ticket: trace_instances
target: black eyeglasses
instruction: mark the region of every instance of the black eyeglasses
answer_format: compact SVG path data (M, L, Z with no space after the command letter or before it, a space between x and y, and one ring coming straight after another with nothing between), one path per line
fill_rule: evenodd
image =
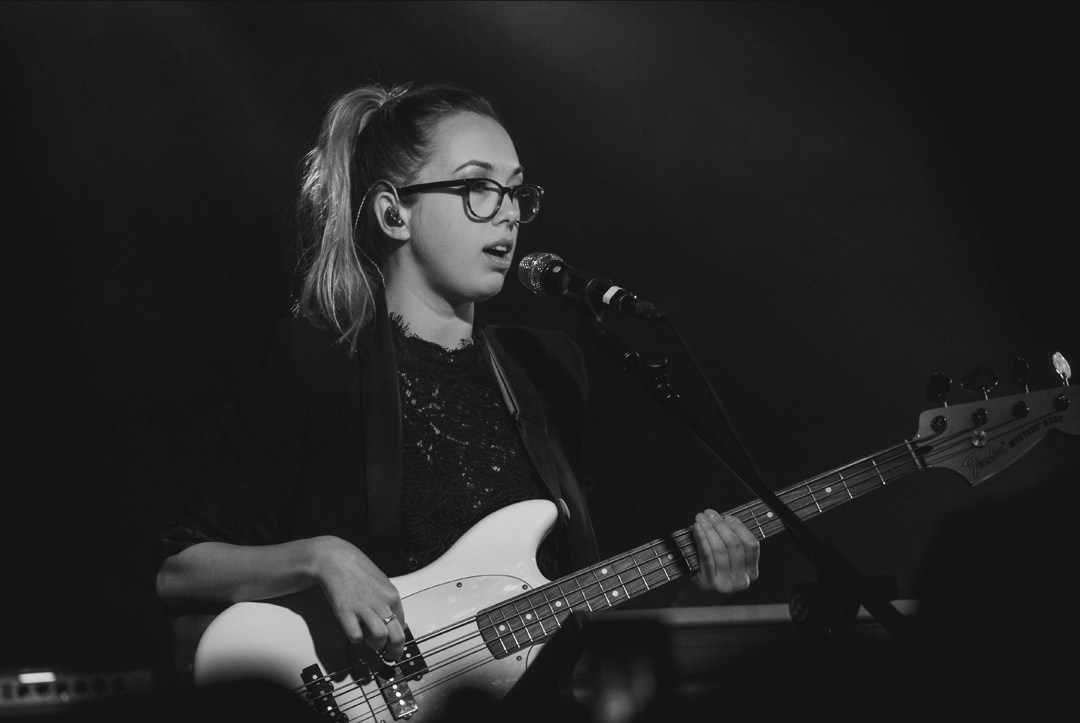
M485 178L470 178L418 184L397 189L400 196L443 189L458 188L467 189L464 195L467 212L477 220L486 221L494 218L500 209L503 198L508 195L517 206L519 214L519 222L525 224L533 221L539 212L544 189L536 185L524 184L508 187L504 186L493 180Z

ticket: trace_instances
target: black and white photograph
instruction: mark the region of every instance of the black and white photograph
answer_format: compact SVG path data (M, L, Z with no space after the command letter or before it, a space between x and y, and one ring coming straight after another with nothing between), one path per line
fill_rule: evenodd
M1074 189L1077 117L1070 27L1058 6L951 3L738 1L27 2L0 3L0 74L7 145L4 240L8 278L8 465L0 503L4 561L0 569L0 720L642 723L812 716L825 720L911 719L916 715L1053 714L1070 700L1074 494L1080 479L1080 337Z

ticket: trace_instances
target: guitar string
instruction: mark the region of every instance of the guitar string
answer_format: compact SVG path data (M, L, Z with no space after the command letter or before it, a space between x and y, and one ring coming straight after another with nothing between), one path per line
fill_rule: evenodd
M480 645L456 655L456 657L444 660L439 660L437 664L430 665L425 668L425 672L433 672L447 665L451 665L480 651L489 652L486 645ZM417 695L430 689L437 685L441 685L463 674L492 661L485 654L485 658L452 675L418 689L413 694ZM329 693L337 697L343 697L361 684L355 683ZM339 710L345 711L362 704L361 700L349 701L352 705L339 706ZM462 638L452 643L451 647L468 641L468 638ZM593 600L599 599L605 592L601 589L600 593L593 596ZM434 656L434 652L430 651L425 654L425 659ZM377 712L387 709L388 705L377 708ZM658 573L654 582L658 582L662 579ZM393 685L391 682L388 686L377 687L382 690ZM682 574L681 570L677 570L676 574ZM470 638L474 639L478 636L474 634Z
M843 470L855 466L868 460L874 463L874 470L861 470L860 473L865 476L861 481L857 481L855 476L845 480L845 488L842 494L853 491L857 493L849 495L849 500L861 495L869 490L859 489L868 486L874 488L878 488L877 479L881 479L883 485L900 478L896 477L891 480L885 478L887 474L894 472L899 467L893 466L885 466L887 462L897 459L904 459L905 463L904 466L908 471L904 472L903 477L910 473L912 463L907 460L908 453L911 452L911 447L916 441L912 440L902 445L898 446L891 451L898 451L903 448L904 454L891 460L877 459L869 457L838 469ZM962 447L962 451L966 451L970 445L970 441L967 436L953 435L951 443L947 438L933 438L938 442L929 452L926 456L938 460L943 460L956 455L956 447ZM451 681L456 678L492 661L486 658L470 665L441 680L436 682L437 686ZM836 471L819 476L818 478L807 480L788 489L793 491L797 490L801 487L807 487L816 480L820 480L833 475ZM823 501L834 493L830 493L821 498L812 490L808 490L810 495L816 499L812 503L819 513L825 511L828 507L822 509L818 502ZM464 653L449 661L444 661L442 665L454 663L484 648L479 647L473 651ZM423 688L418 688L416 693L418 694L431 689L434 686L430 685ZM914 465L916 470L925 468L925 464L921 464L917 461ZM541 636L541 640L547 637L547 631L541 623L541 628L545 634ZM626 584L633 584L633 579L629 583L625 583L620 579L620 586L625 587ZM756 505L753 503L744 506L745 510L751 508ZM551 615L560 626L561 624L556 614ZM521 628L531 638L526 625ZM546 599L544 604L550 608L551 600ZM601 583L601 595L605 594ZM805 505L803 509L808 509L811 505ZM535 644L536 640L531 640L530 645ZM602 581L598 580L592 584L598 584ZM600 595L595 595L593 599L598 599ZM883 453L879 453L876 457L881 457ZM627 591L628 595L627 600L632 595ZM676 533L673 537L677 536L680 533ZM537 609L534 605L533 610ZM802 495L803 498L808 495ZM538 618L539 621L544 618ZM648 588L647 582L645 587ZM782 527L781 523L778 527ZM502 603L499 607L503 607Z
M612 560L601 562L578 572L537 588L531 591L500 602L478 613L476 617L480 617L484 612L519 602L523 599L542 593L551 588L562 586L591 574L595 576L596 572L618 560L620 558L612 558ZM450 631L472 623L475 619L469 618L430 632L414 640L418 644L446 634ZM352 668L358 668L362 666L370 667L371 664L381 662L379 656L373 656L361 660L348 668L324 676L324 680L329 679L338 674L347 672ZM621 557L626 558L655 546L658 543L648 543L625 554ZM590 598L582 598L588 607L591 602L600 596L596 595ZM643 561L642 565L659 560L661 556L655 556L651 559ZM488 626L480 630L490 630L494 626ZM560 597L566 597L569 593L564 592ZM577 582L579 591L584 588ZM599 580L590 584L598 584ZM452 640L450 644L454 644L457 642ZM303 689L302 685L297 690Z
M910 473L926 468L925 458L940 461L967 451L971 446L970 428L956 433L923 439L913 439L817 476L782 491L778 496L783 499L788 492L795 492L807 487L807 494L814 496L816 500L828 503L828 497L838 495L842 498L848 490L850 478L844 478L840 473L855 466L869 462L882 470L880 476L876 471L864 470L871 480L900 469L904 472L890 480L883 480L883 484L897 480ZM763 538L783 529L783 522L777 518L761 524L757 523L757 514L751 511L755 507L767 508L761 500L755 500L731 511L735 513L742 511L749 512L754 518L754 526L760 527ZM808 488L811 484L830 478L835 475L840 475L840 484L845 485L845 489L829 493L824 497L818 497L815 490ZM905 460L909 451L913 452L920 447L929 447L929 451L921 456L915 455L914 470L903 471L909 465L903 464L883 468L882 464L898 459ZM1003 428L1019 425L1020 418L1014 418L986 428L986 432L991 436L997 437ZM852 494L852 500L876 487L876 482L866 489L857 489L865 486L865 480L851 489L859 491L858 495ZM1040 421L1051 415L1024 418L1024 425ZM905 449L899 458L881 459L884 455ZM794 497L788 503L796 501L801 497ZM766 533L765 527L774 528ZM828 505L835 506L843 501Z
M428 691L437 686L442 685L462 675L498 659L493 657L488 657L490 650L486 643L457 654L456 657L444 660L439 660L436 664L425 667L425 671L433 672L480 652L486 653L485 657L461 671L416 689L413 694L418 695ZM468 642L482 636L475 633L470 636L453 641L452 645L459 645L463 642ZM678 576L685 574L677 563L671 563L666 566L673 568ZM549 635L546 635L539 639L535 639L528 645L519 646L518 650L530 647ZM599 593L592 596L591 600L597 600L604 596L604 592L602 588ZM340 689L344 692L348 692L359 683L355 683ZM660 582L664 580L657 570L653 572L657 573L653 582ZM376 710L380 712L389 709L389 704ZM376 687L381 691L391 686ZM425 659L433 653L425 653ZM333 691L330 695L337 695L337 691ZM617 604L608 604L612 607ZM552 618L557 619L553 614ZM672 579L669 575L667 579ZM589 583L593 585L597 583ZM343 707L343 711L347 709Z
M436 682L436 685L441 685L449 682L456 678L461 676L490 661L486 657L482 660L478 661L467 667L454 673L455 674ZM473 651L467 651L463 654L461 654L454 658L442 661L439 666L432 666L435 667L442 667L449 664L453 664L464 658L465 658L484 648L479 647ZM413 695L418 695L426 690L430 690L433 686L429 685L424 688L418 688ZM535 641L527 630L527 626L523 626L524 631L531 639L530 644L535 644ZM600 594L605 594L601 584ZM599 599L600 595L597 595L593 597ZM552 617L556 617L556 621L560 623L562 622L557 620L557 616ZM542 639L547 636L545 635L540 637ZM541 625L542 630L545 628ZM657 581L659 581L659 577L657 577ZM365 699L367 694L365 692ZM551 601L545 601L549 603ZM371 707L369 702L369 708ZM876 482L874 484L876 487ZM627 591L629 596L629 591Z
M521 618L523 613L517 609L517 603L524 599L528 604L526 611L535 611L547 608L545 612L538 616L537 621L544 633L540 636L541 640L548 636L546 628L542 623L546 620L554 620L557 624L553 627L557 629L561 622L558 618L558 614L554 611L551 604L554 600L546 598L546 590L549 586L539 589L545 598L542 604L538 606L534 603L529 602L529 598L536 598L536 591L526 594L499 604L497 608L515 607L515 614L510 616L510 634L515 640L515 650L522 647L515 633L523 631L530 640L529 645L535 644L537 641L528 630L529 624L522 621L520 627L514 627L512 618L517 617ZM892 471L886 464L886 460L879 460L875 471L861 470L864 479L860 480L858 474L852 476L849 481L848 488L857 491L859 487L866 486L868 482L874 487L878 487L877 478ZM584 573L592 572L595 581L586 585L599 585L599 592L590 598L585 598L586 605L592 609L591 600L597 600L602 596L610 607L612 604L603 585L604 580L612 580L610 577L598 578L595 572L600 571L605 567L603 563L569 579L575 580L588 576ZM680 549L688 546L691 551L690 555L683 554L692 570L694 566L694 560L697 556L696 549L692 544L688 530L683 530L672 536ZM453 664L468 656L485 649L486 646L478 646L472 650L467 650L448 660L441 660L438 665L428 666L430 671L446 665ZM621 572L616 569L616 575L619 579L619 585L626 590L628 599L642 590L637 590L633 593L626 589L627 585L633 585L638 580L622 581ZM814 480L809 480L801 484L793 486L793 491L805 487ZM442 684L464 673L459 672L448 678L436 682L436 684ZM490 661L486 659L466 668L465 672ZM451 646L456 646L468 641L468 637L451 642ZM900 459L907 460L907 452L905 447L903 455L898 455L893 459ZM662 580L659 574L654 574L654 582L661 582ZM645 589L649 589L648 576L642 576L645 581ZM847 468L863 463L866 459L850 464ZM606 562L614 568L617 558ZM676 569L676 577L681 577L683 573L681 569ZM633 562L632 567L626 570L630 570L634 567L640 567L639 563ZM436 654L435 652L425 653L425 657L430 657ZM622 557L633 560L633 555L627 554ZM654 556L653 561L661 560L663 556ZM816 501L811 504L820 510L820 506ZM809 496L824 499L811 493ZM474 639L478 636L474 633L470 638ZM422 690L428 690L433 686L427 686ZM505 635L496 637L503 640ZM898 451L902 448L898 446L894 451ZM547 611L551 612L550 616L545 615ZM422 689L417 689L416 694L420 693ZM648 549L649 545L645 545L643 549ZM754 505L747 505L747 510ZM564 598L567 594L561 591ZM805 504L805 509L811 506ZM485 626L479 625L480 630ZM570 610L574 609L571 603ZM570 613L564 611L564 615ZM804 493L802 497L808 496Z
M801 519L807 519L905 476L920 468L918 464L909 458L907 442L878 452L831 471L806 480L778 493L778 497ZM763 540L785 528L783 522L760 498L734 509L732 513L757 530ZM870 463L870 467L851 472L852 468ZM900 473L890 479L884 478L900 470ZM759 517L766 517L766 522L760 522ZM743 518L741 513L746 513L750 519ZM850 475L845 478L844 471Z
M482 651L489 652L488 644L484 643L456 654L458 657L445 660L440 660L436 663L426 666L424 670L429 673L456 662L461 659ZM483 637L479 631L451 641L441 649L425 652L425 660L432 658L442 651ZM586 584L582 590L595 586L599 586L599 592L582 600L591 608L591 602L598 600L602 597L606 597L604 588L598 582ZM363 684L355 682L349 685L323 695L330 695L337 696L342 693L350 692L353 688ZM653 582L658 583L672 578L671 574L665 572L661 575L662 570L653 570L654 576ZM675 573L676 578L685 574L676 561L665 565L666 568L671 568ZM393 683L383 686L375 686L380 692L392 687ZM437 681L434 685L439 685L455 676ZM422 689L418 689L416 693L431 689L431 684ZM477 664L485 664L492 661L486 658ZM555 619L557 622L557 616L553 614L548 620ZM530 646L541 640L532 639ZM522 649L530 645L523 645L516 649ZM421 639L430 639L430 634ZM471 623L474 619L470 619L465 623ZM525 628L517 628L519 632ZM615 605L609 601L609 606ZM526 636L530 634L526 630Z
M869 479L873 487L878 487L876 480L880 475L878 473L865 470L863 472L867 478L862 481L856 481L857 477L850 477L848 487L856 489L861 486L865 486ZM672 537L675 538L686 536L686 540L682 542L676 541L680 548L689 546L692 554L688 556L684 553L684 557L690 557L697 558L696 549L692 545L692 540L688 538L689 532L687 528L674 534ZM516 638L514 633L524 631L526 636L530 638L529 646L535 644L537 641L528 630L528 623L522 623L520 628L515 628L511 625L510 634L515 638L515 649L521 649L522 645ZM546 633L540 637L541 641L549 635L547 632L543 622L553 620L558 624L554 626L556 630L561 623L558 619L557 614L553 610L550 616L541 615L537 618L537 622ZM584 598L584 601L588 607L592 608L591 601L599 599L603 595L606 599L606 592L603 587L603 579L596 578L594 582L587 584L592 585L599 585L600 592L590 598ZM536 591L534 591L504 602L499 604L496 608L510 607L511 604L530 597L535 597ZM580 578L591 572L595 579L595 573L599 570L606 566L603 562L577 575L571 576L570 579ZM458 656L458 658L442 662L439 667L455 662L462 657L466 657L487 646L481 646L472 651L468 651ZM476 633L450 642L446 647L453 647L468 641L470 638L475 639ZM814 480L809 480L789 488L793 491L803 488ZM865 462L868 458L864 458L839 469L849 468ZM552 600L546 598L542 606L550 609ZM534 612L540 608L533 604L525 610ZM636 580L632 580L626 583L622 582L620 577L620 586L624 587L628 584L633 584ZM615 558L605 562L612 566L620 558ZM429 651L425 656L432 656L442 651ZM430 638L432 636L428 635L417 640L418 643ZM635 594L642 592L640 589L631 594L627 589L627 595L631 597ZM815 502L810 505L804 505L804 509L812 506L819 507ZM656 574L654 582L660 582L663 580ZM744 506L744 509L749 509L753 507L753 503ZM906 449L905 454L897 459L907 459ZM810 492L809 496L824 499ZM542 588L537 589L543 591L552 586L545 586ZM646 576L645 589L649 589L649 587ZM624 558L630 558L633 556L629 554L622 556ZM688 560L692 569L694 566L692 561ZM890 468L885 468L884 472L890 472ZM647 549L651 545L646 545L641 549ZM880 469L883 462L878 464L878 468ZM899 450L901 446L897 446L894 450ZM661 558L654 557L653 562ZM496 636L501 639L507 636ZM609 606L614 605L607 601ZM681 570L678 577L682 576ZM757 525L762 528L765 525ZM478 626L482 630L484 626ZM519 611L516 615L521 616ZM565 582L565 578L564 580L556 582ZM637 562L633 564L637 567ZM808 496L804 493L803 497ZM574 607L571 606L571 612ZM738 511L737 508L733 513ZM433 669L429 666L429 670Z
M598 591L590 596L585 595L582 600L588 607L593 608L593 602L604 598L608 606L612 606L619 603L612 603L607 594L611 589L605 590L603 586L603 580L598 579L583 586L572 577L560 581L565 583L567 579L577 583L579 589L575 592L590 591ZM677 562L673 561L664 565L659 569L654 569L651 571L653 584L663 582L672 579L672 573L677 579L686 573L679 567ZM436 655L443 650L461 645L482 636L478 636L479 628L477 633L450 641L442 650L425 651L425 660L429 659L433 662L437 659ZM435 670L448 664L452 664L462 657L466 657L478 651L487 651L487 645L486 643L475 648L458 654L458 658L447 660L439 660L438 664L427 665L426 670L430 672ZM542 624L541 627L546 633L539 639L545 638L556 630L561 623L558 619L558 615L554 610L554 606L549 604L555 600L553 599L545 600L552 613L549 617L544 617L544 620L550 621L554 620L556 624L551 632L548 632ZM513 628L512 632L520 633L524 631L526 636L530 638L530 645L539 641L528 629L526 625L522 625L521 627ZM561 596L567 599L569 594L564 591ZM625 583L625 585L631 585L636 581L632 580ZM519 600L528 595L515 598L515 602L521 601ZM627 595L631 596L637 592L631 593L627 589ZM505 601L497 607L501 607L510 601ZM692 540L686 540L685 544L692 544ZM648 589L649 585L647 581L643 583ZM518 649L529 646L523 646L519 644ZM654 561L661 559L654 556ZM347 687L340 690L347 691ZM337 694L336 690L330 694ZM565 611L566 615L571 611ZM581 576L585 573L590 571L584 571ZM425 636L426 639L432 636ZM673 572L668 572L668 568ZM541 587L537 590L543 590ZM650 561L642 561L646 563Z
M876 467L878 471L862 470L862 474L865 475L865 479L861 481L857 481L857 476L853 476L848 484L848 488L857 490L861 486L866 486L867 480L871 483L873 487L878 487L877 478L882 476L882 472L887 473L892 471L889 467L883 467L885 461L880 459ZM553 619L556 624L555 626L556 630L561 623L558 619L557 613L550 609L552 600L546 598L540 608L531 602L525 611L536 611L544 607L551 611L551 615L546 617L543 613L537 618L537 622L540 626L544 634L540 636L541 641L549 635L543 623L545 620L549 621ZM596 575L597 570L601 570L605 566L602 562L600 565L596 566L592 569L585 571L579 575L572 576L571 579L575 579L584 576L588 572L593 573L594 581L588 585L599 585L599 593L590 598L585 598L584 601L588 607L592 608L591 600L597 600L602 596L607 598L607 592L602 585L605 579L609 580L612 578L597 578ZM524 631L526 636L530 638L529 645L534 645L537 641L528 630L528 623L522 622L520 628L515 628L511 620L510 631L510 635L514 637L515 643L515 649L519 649L523 647L516 637L515 633ZM452 664L463 658L473 654L478 651L485 648L479 645L476 649L459 654L456 658L453 658L440 662L439 666L429 666L429 671L437 667L442 667L448 664ZM499 604L498 608L510 607L512 602L515 603L524 599L528 602L528 598L532 597L536 598L536 591L532 592ZM693 554L696 548L692 548L692 540L687 539L683 542L676 541L680 548L690 545L692 557L696 558L696 554ZM468 641L471 638L475 639L476 635L473 635L453 641L447 647L453 647ZM805 487L814 480L807 480L806 482L793 486L792 490L797 490ZM619 577L619 586L625 587L627 584L632 585L637 581L632 579L626 583ZM848 468L855 466L864 462L870 458L865 458L845 467ZM672 537L688 536L688 530L683 530ZM628 598L643 591L639 589L632 593L628 590L626 590ZM430 657L442 651L431 651L426 653L426 657ZM516 610L518 605L514 604L516 615L521 618L522 612ZM907 459L906 451L902 457L899 456L895 459ZM617 558L607 562L614 567L614 564L617 560ZM811 504L820 510L820 506L816 501ZM659 582L661 579L658 574L653 582ZM810 496L822 499L819 495L814 495L811 491ZM540 588L541 592L546 592L546 588L550 586L544 586L544 588ZM645 583L645 589L650 589L647 580ZM611 600L606 600L608 606L612 606ZM623 558L632 558L632 555L627 554ZM688 560L692 569L694 567L693 562ZM496 636L501 640L507 636ZM811 505L805 505L804 508L809 508ZM646 550L650 545L645 545ZM894 450L900 450L899 446ZM658 557L654 557L654 561L658 559ZM681 571L679 571L679 577L681 577ZM748 508L754 505L745 506ZM571 611L574 609L571 604ZM477 626L482 629L484 626ZM634 566L639 566L636 562ZM803 497L808 496L804 493ZM421 637L420 641L425 639ZM621 575L618 571L616 574ZM439 681L440 684L444 681Z
M878 487L876 480L880 478L883 485L893 480L885 480L885 474L893 472L897 467L888 467L884 465L897 459L904 459L904 467L914 466L916 470L923 467L917 462L909 461L908 456L911 452L912 445L917 444L920 440L910 440L902 444L875 454L871 455L795 485L783 492L806 490L805 494L792 498L793 502L808 496L812 498L811 504L802 506L799 511L813 507L817 508L818 513L823 512L829 507L828 498L837 495L843 496L847 495L852 499L863 494L869 490L860 490L859 487L865 487L869 481L872 488ZM854 476L850 478L844 478L840 475L840 482L843 486L843 490L829 493L823 496L819 494L821 490L815 490L810 487L813 483L829 478L851 468L870 461L874 466L874 470L861 470ZM771 521L761 524L757 522L757 514L751 512L754 507L763 504L759 499L733 510L728 514L737 514L741 512L750 512L754 519L753 525L757 527L764 538L773 533L765 531L765 527L770 526L783 527L782 521L776 520L775 526ZM938 459L944 459L955 455L955 452L942 451L941 437L934 437L925 441L938 441L937 445L932 448L928 455ZM539 639L543 640L550 636L543 624L545 620L554 620L556 624L553 628L557 630L562 623L558 618L558 614L552 610L551 616L546 617L542 614L536 618L543 632ZM515 650L535 645L537 641L528 630L528 623L522 622L522 627L515 629L519 632L524 631L526 636L530 638L529 644L525 646L521 645L514 634L515 630L512 625L510 633L515 639ZM441 663L440 667L453 663L486 647L485 645L458 655L458 657ZM509 607L511 603L531 596L535 597L536 591L531 592L499 604L496 608ZM592 583L587 585L599 585L600 593L592 597L593 601L602 596L607 598L607 593L604 589L602 579L598 578ZM627 584L633 585L636 580L632 580L628 583L622 581L620 576L618 587L623 587L627 594L627 599L643 591L639 589L632 593L625 588ZM551 600L545 599L542 606L531 605L527 610L536 611L544 607L551 608ZM452 642L443 649L456 646L471 638L475 640L476 634ZM887 453L902 451L902 454L890 460L878 459ZM570 578L577 578L588 572L595 574L596 570L602 568L604 564L600 564ZM957 442L967 443L966 432L964 436L958 435L952 435L952 441ZM630 553L607 561L609 565L613 566L617 560L631 558ZM476 666L473 666L439 682L447 681L462 674ZM687 529L674 533L671 537L676 538L687 533ZM543 591L555 585L546 585L536 590ZM588 607L592 608L589 597L583 599ZM417 640L419 642L431 638L430 634ZM1011 421L990 429L996 429L1012 423ZM571 606L569 611L565 611L563 615L568 615L575 609ZM675 540L681 549L686 544ZM618 604L607 601L607 606L611 607ZM864 479L857 481L859 474L865 475ZM826 509L820 506L821 501L827 504ZM647 576L640 576L636 579L647 580ZM645 590L650 589L648 583L645 581ZM697 558L696 554L692 551L691 556ZM516 612L517 617L521 616L522 612ZM657 576L655 581L659 582L661 578ZM634 567L639 567L637 563L633 563ZM562 582L567 579L563 579L555 582ZM476 665L482 664L487 661L482 661ZM499 640L506 636L498 636ZM438 654L437 651L428 655ZM1039 418L1033 418L1032 423ZM905 471L904 476L910 473ZM858 491L858 495L852 494ZM693 568L689 560L688 564ZM944 441L948 442L947 436ZM645 548L650 547L646 544ZM617 572L617 576L621 574Z

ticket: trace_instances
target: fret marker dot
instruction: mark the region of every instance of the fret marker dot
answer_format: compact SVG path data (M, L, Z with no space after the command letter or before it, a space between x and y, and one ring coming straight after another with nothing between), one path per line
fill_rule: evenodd
M608 569L606 568L602 568L601 571L601 573L605 575L608 574Z
M771 511L770 511L766 513L766 517L771 519L774 515L775 514Z
M531 613L527 613L525 616L526 621L527 620L531 620L533 616L532 615Z
M669 553L666 555L666 559L670 561L671 560L673 559L673 555Z
M562 606L562 602L560 601L556 601L555 603L555 607L560 607Z
M619 591L617 590L615 590L611 593L613 597L618 597L619 595Z
M826 493L831 494L832 492L832 488L830 487L826 487L825 490Z
M506 626L504 625L500 625L499 628L500 631L504 631L506 630Z

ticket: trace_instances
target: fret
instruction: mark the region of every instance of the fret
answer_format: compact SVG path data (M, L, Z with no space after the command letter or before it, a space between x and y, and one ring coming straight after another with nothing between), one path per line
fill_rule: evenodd
M881 480L882 485L888 484L884 477L881 473L876 461L872 456L870 461L874 468L875 473Z
M658 539L507 602L478 616L485 641L497 658L551 637L572 613L578 610L592 612L615 606L638 595L695 572L700 566L699 554L690 528L684 528L665 538ZM903 457L866 458L816 478L806 480L777 494L800 519L816 516L887 483L894 470L888 467L903 458L903 467L919 467L920 461L910 445ZM729 513L736 514L762 539L782 530L785 526L773 510L759 499Z
M775 524L773 511L765 504L759 500L750 504L747 508L753 518L756 528L761 539L765 539L770 533L766 532L766 526ZM764 523L760 521L763 517L765 521Z
M764 505L756 505L750 504L743 512L748 512L753 521L739 517L750 528L756 527L758 531L758 536L762 538L766 536L764 532L762 524L759 520L759 514L756 510L760 507L764 509Z
M809 493L812 501L817 508L819 514L822 512L821 508L816 499L813 488L808 484L804 485L806 489Z
M848 496L849 500L855 499L850 490L844 477L842 472L837 472L840 482Z
M611 607L611 602L608 596L608 592L604 587L604 578L598 577L595 569L589 571L593 578L595 587L598 589L603 596L603 607ZM601 570L602 574L607 575L607 568L602 568Z
M539 624L538 618L535 612L535 607L530 601L528 597L524 599L517 599L513 601L513 604L516 615L516 622L520 625L519 629L529 638L530 643L534 642L538 639L543 639L546 635L541 624Z
M635 552L634 557L636 564L643 567L648 572L662 571L669 580L671 578L667 574L665 562L665 557L673 562L674 556L662 544L655 544Z
M580 586L579 576L575 575L574 577L565 579L559 583L559 587L562 598L570 609L573 610L583 605L587 605L584 591Z
M641 591L639 586L635 586L635 583L640 581L639 575L635 568L632 556L628 555L622 555L611 559L611 566L623 592L624 599L628 599Z
M817 503L819 513L822 513L839 505L846 503L849 499L844 497L844 492L837 491L837 489L833 487L833 483L825 483L820 489L823 494L819 496ZM844 484L845 492L850 496L850 492ZM838 479L842 481L842 476L838 475Z
M637 572L638 577L644 586L647 592L650 588L647 579L647 572L638 561L636 556L632 552L629 558L630 562ZM651 559L655 562L655 556Z
M579 594L589 611L592 612L593 608L589 599L589 595L587 593L587 588L582 588L580 581L581 576L579 575L573 578L574 582L577 584L578 588L577 594Z
M554 618L556 627L561 627L562 623L570 613L570 609L564 598L558 585L549 585L540 588L546 606L551 618ZM549 593L553 590L557 592L553 599Z
M612 568L614 573L614 579L618 582L618 586L622 592L623 600L631 598L632 594L627 587L627 581L623 579L623 575L616 564L612 564ZM631 579L630 584L633 584L633 579ZM616 589L613 594L619 592Z

